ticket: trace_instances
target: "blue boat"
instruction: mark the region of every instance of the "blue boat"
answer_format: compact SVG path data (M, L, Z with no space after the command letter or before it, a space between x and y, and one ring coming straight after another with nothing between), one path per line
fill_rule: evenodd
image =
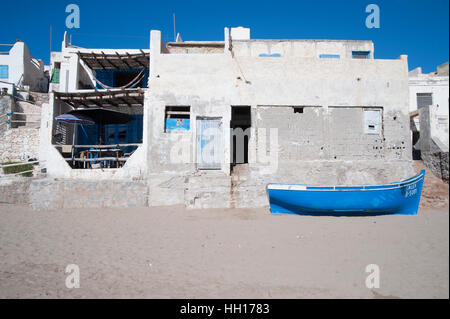
M282 213L306 215L333 215L346 216L394 214L413 215L417 214L426 170L422 170L419 174L413 177L402 181L383 185L371 186L322 186L295 184L285 184L269 183L267 186L267 191L271 213Z

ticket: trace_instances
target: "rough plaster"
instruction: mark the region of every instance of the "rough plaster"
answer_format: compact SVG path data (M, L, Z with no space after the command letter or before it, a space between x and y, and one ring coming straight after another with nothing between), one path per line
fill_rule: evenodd
M408 110L409 104L407 56L392 60L373 59L373 45L372 41L280 40L261 40L231 41L233 52L228 51L230 39L226 28L223 53L212 54L199 52L170 54L161 41L161 32L151 30L149 88L145 92L143 145L121 170L71 170L51 144L51 130L55 108L51 97L41 124L41 153L48 161L47 168L50 176L81 179L145 179L148 187L148 205L185 204L189 207L251 207L267 205L265 186L267 182L326 184L372 184L390 182L409 177L414 173L412 168ZM199 171L196 164L196 120L200 117L221 118L223 130L221 170ZM251 106L252 132L249 143L249 164L230 170L230 134L231 106ZM186 132L164 133L165 106L190 106L191 129ZM383 116L382 130L379 136L363 136L362 108L381 108ZM277 129L278 162L275 170L258 161L258 153L272 154L272 148L261 149L261 142L274 136L270 128ZM69 82L74 83L75 62L68 47L65 51L71 62L63 68L71 72L67 78ZM351 50L372 51L371 58L363 60L351 59ZM342 55L340 59L319 59L321 53ZM280 53L282 57L258 57L260 53ZM188 150L187 160L177 161L179 152ZM304 107L304 114L293 113L293 107ZM68 85L69 90L77 89Z

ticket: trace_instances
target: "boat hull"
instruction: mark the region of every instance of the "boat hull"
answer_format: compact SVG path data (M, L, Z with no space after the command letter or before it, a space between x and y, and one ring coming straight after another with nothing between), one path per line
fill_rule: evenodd
M367 215L396 214L413 215L417 214L421 195L425 171L423 170L417 175L407 180L401 182L375 186L321 186L286 184L275 184L271 183L267 185L267 190L270 206L271 213L282 213L312 215Z

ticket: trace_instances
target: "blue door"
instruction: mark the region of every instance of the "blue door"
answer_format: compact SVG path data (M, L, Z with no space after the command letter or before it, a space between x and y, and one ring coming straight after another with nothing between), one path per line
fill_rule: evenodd
M197 163L199 169L221 169L222 153L222 130L221 119L215 119L199 118L197 121Z

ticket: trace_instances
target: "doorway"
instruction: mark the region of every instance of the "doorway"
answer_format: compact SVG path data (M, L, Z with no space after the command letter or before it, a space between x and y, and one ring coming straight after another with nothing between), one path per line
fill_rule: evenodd
M250 135L251 119L251 106L231 106L231 117L230 126L231 132L230 136L231 140L230 143L231 147L230 148L231 152L230 156L231 162L231 171L238 164L248 164L248 148Z
M221 118L197 118L197 163L198 169L221 169L222 155L222 122Z

